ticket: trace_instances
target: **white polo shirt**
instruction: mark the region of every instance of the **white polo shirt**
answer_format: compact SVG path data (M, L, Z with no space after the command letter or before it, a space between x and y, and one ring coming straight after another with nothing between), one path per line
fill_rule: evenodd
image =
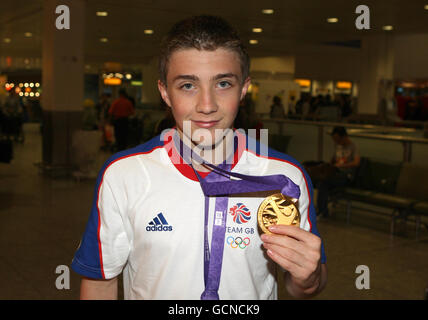
M199 299L204 289L204 220L205 198L198 180L192 168L186 164L174 164L177 152L170 142L161 141L159 135L146 143L114 155L104 165L99 174L96 185L91 213L84 235L72 263L73 270L86 277L100 279L110 279L124 273L124 299ZM257 223L257 209L269 192L243 194L229 197L223 261L219 290L220 299L277 299L276 265L264 252ZM268 156L262 156L256 152L261 147L256 141L240 134L240 141L246 142L236 150L232 171L248 175L259 175L284 174L300 187L301 194L298 202L301 219L300 227L317 235L315 210L312 201L312 187L308 176L297 162L289 156L268 148ZM211 197L209 208L209 236L210 240L214 215L215 197ZM322 250L322 264L326 260L323 245Z

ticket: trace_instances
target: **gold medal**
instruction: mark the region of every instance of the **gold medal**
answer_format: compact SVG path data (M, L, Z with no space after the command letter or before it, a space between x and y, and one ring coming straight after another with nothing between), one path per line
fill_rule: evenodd
M295 225L300 226L300 214L297 207L290 197L284 195L279 193L268 196L260 205L258 209L258 224L264 233L271 233L268 229L269 226L274 225Z

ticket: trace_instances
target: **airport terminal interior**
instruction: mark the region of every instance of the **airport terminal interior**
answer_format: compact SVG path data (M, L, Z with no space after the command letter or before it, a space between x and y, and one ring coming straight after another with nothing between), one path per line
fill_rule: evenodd
M313 203L319 213L316 223L325 247L328 271L327 287L313 299L330 300L419 300L428 299L428 120L428 0L396 1L381 0L357 1L323 0L212 1L96 0L18 0L0 2L0 216L0 299L58 300L79 299L80 277L70 266L86 226L93 201L96 177L104 162L116 152L142 144L175 124L158 91L158 55L161 41L173 24L188 17L204 14L220 16L236 28L249 53L251 85L240 105L234 126L258 137L265 137L270 147L293 157L304 166L314 185ZM352 141L359 155L358 163L344 184L331 185L338 170L330 163L337 160L338 137ZM126 121L126 134L109 116L110 106L121 96L133 106L134 112ZM281 283L283 275L278 271L278 299L293 299ZM329 193L324 207L317 201L326 189ZM64 273L71 280L64 285ZM123 290L119 289L119 298L123 300Z

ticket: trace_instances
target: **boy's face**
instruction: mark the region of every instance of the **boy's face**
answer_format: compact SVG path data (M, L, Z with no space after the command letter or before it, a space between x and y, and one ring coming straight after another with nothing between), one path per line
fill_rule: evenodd
M170 56L167 74L167 86L158 80L158 87L163 99L171 109L178 129L196 144L209 145L217 143L214 133L216 129L225 129L232 128L239 106L239 102L244 98L251 80L247 77L243 84L239 57L237 53L221 48L214 51L208 51L193 49L184 49L176 51ZM198 132L211 137L211 141L208 140L204 142L195 141L193 133L200 128ZM191 130L182 130L186 120Z

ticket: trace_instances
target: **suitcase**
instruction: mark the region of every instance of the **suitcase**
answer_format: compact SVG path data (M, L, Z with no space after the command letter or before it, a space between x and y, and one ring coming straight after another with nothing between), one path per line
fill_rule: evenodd
M9 139L0 139L0 162L5 163L10 163L13 157L13 144L11 140Z

